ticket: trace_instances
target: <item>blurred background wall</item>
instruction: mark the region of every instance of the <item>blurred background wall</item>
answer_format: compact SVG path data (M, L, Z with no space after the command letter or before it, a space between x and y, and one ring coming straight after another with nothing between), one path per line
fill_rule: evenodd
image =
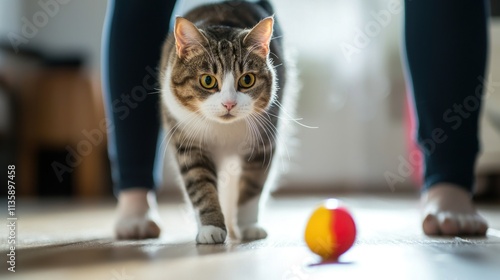
M418 170L405 174L403 182L391 187L386 181L387 172L399 174L398 168L408 160L408 137L405 83L400 55L403 8L401 0L355 0L351 1L329 0L304 1L298 0L273 0L278 18L286 35L287 47L293 52L300 75L301 93L296 114L304 124L319 128L311 129L297 126L298 145L292 155L289 173L283 177L282 185L290 189L339 189L350 188L392 191L412 188L415 184L412 179ZM0 58L0 74L8 79L9 92L22 91L19 103L36 107L57 108L75 103L87 109L76 112L71 109L72 122L61 123L60 119L68 118L64 110L46 120L44 124L35 124L32 119L40 119L40 115L54 113L57 109L39 111L37 115L25 114L27 105L16 111L21 113L20 121L29 132L34 126L51 127L53 132L67 131L64 136L47 135L48 127L35 136L21 132L21 137L30 138L29 143L19 142L22 155L26 145L36 150L42 142L46 154L35 152L25 154L25 159L38 154L37 158L25 167L27 172L50 173L52 168L42 168L56 160L65 162L68 147L77 149L78 144L89 139L85 133L99 128L99 123L103 118L100 84L100 58L101 34L107 3L103 0L61 0L55 13L48 15L45 22L40 14L45 11L40 3L56 2L49 0L0 0L0 41L5 42ZM482 120L483 152L478 167L478 174L498 173L500 169L500 134L493 121L500 113L500 22L495 18L491 25L491 49L490 78L495 82L487 100ZM79 166L64 174L63 181L79 182L61 186L62 189L72 187L78 190L67 194L98 195L109 194L111 189L104 140L92 146L91 152L82 158L80 165L88 164L83 172ZM34 24L38 20L42 25L19 45L28 52L13 52L12 39L17 34L21 36L27 20ZM39 176L25 182L31 190L26 190L26 195L35 195L40 188L52 188L60 179L41 187ZM68 96L78 96L64 102L46 104L35 100L68 98ZM202 0L187 0L179 4L179 14L190 5L195 5ZM72 79L79 89L60 88L61 83ZM174 180L168 175L165 185L172 185ZM19 79L26 73L31 73L32 79ZM47 84L45 75L50 75L52 83ZM45 162L40 163L40 158L46 156ZM30 88L27 83L37 84Z

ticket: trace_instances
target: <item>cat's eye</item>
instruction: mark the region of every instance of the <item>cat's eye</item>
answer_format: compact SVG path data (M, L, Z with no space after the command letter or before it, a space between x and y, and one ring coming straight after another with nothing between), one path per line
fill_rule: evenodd
M248 88L252 87L255 83L255 75L250 73L248 73L244 75L239 79L239 86L243 88Z
M207 74L205 74L200 77L200 84L206 89L212 89L216 87L217 85L217 81L215 77L211 75Z

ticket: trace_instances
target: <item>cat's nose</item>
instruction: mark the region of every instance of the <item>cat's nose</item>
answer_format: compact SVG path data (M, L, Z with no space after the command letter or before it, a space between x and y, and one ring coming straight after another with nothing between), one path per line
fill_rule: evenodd
M238 104L234 101L225 101L227 102L223 102L222 105L229 111L237 105Z

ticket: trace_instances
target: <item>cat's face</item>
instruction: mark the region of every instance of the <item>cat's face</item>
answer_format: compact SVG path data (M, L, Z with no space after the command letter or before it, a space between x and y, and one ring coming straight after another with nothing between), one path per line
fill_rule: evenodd
M199 29L186 19L177 18L174 32L176 44L176 59L172 66L170 78L171 92L184 109L202 116L210 120L222 123L229 123L249 117L251 114L266 111L276 93L276 74L269 60L269 48L273 27L273 18L266 18L250 30L243 30L226 27L210 27L206 29Z

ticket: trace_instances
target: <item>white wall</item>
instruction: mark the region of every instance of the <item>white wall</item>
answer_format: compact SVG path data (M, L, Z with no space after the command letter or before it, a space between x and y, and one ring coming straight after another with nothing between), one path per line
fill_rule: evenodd
M101 33L107 2L106 0L9 0L0 0L0 33L4 38L6 34L14 33L26 39L20 44L24 46L40 48L47 52L56 54L73 53L81 53L88 58L88 66L97 72L99 68ZM24 27L30 25L35 27L27 30L29 35L26 35ZM47 3L52 4L45 6L39 3Z
M46 28L41 28L39 35L33 39L33 43L44 47L51 52L57 53L74 50L81 51L90 58L89 65L94 69L99 69L101 33L107 4L106 0L72 0L67 4L60 6L60 12L50 19L49 23ZM28 15L33 14L41 9L37 2L32 0L25 0L26 9L25 11Z
M341 47L355 44L356 34L374 22L379 11L389 11L392 0L319 0L313 1L295 0L273 0L277 14L285 33L288 48L296 51L302 89L297 113L304 124L320 127L316 129L297 128L297 136L301 143L292 160L292 171L285 177L285 183L306 188L311 185L331 186L336 183L353 182L362 187L378 185L388 190L384 175L386 171L396 172L400 155L406 156L402 114L405 91L399 53L402 11L391 14L391 18L384 21L380 30L368 36L368 43L349 59ZM100 38L107 0L73 0L61 7L60 12L49 21L29 43L55 52L82 50L90 55L90 67L95 71L99 71ZM0 32L19 29L19 13L29 18L41 9L36 0L0 0ZM482 130L492 137L497 134L489 128ZM490 141L486 147L500 146ZM498 43L493 51L498 52ZM197 3L203 0L190 0ZM497 77L500 73L495 70Z
M306 187L312 182L328 187L335 183L347 183L362 188L368 188L378 184L385 187L384 172L397 166L397 159L400 154L405 154L405 148L401 114L404 92L398 46L400 31L401 13L392 15L386 25L369 37L369 43L357 53L349 57L341 47L348 45L357 46L354 42L358 30L363 30L375 19L369 14L386 8L388 1L315 1L313 10L303 1L293 1L275 0L278 19L280 20L290 45L296 48L299 54L299 66L303 88L299 104L298 113L305 123L320 127L314 130L300 128L298 136L302 144L297 154L295 169L287 178L289 182Z
M397 48L399 16L395 16L373 41L350 61L342 54L341 43L353 41L352 26L363 28L371 18L366 18L370 11L386 5L387 0L369 1L361 0L349 1L316 0L313 6L303 0L274 0L277 15L285 32L288 47L296 51L303 90L298 109L298 116L303 117L303 123L320 128L308 130L299 126L297 136L301 143L292 160L292 171L284 180L299 185L330 185L336 182L352 181L365 182L383 182L384 171L397 165L397 156L404 152L402 129L400 119L394 117L391 106L393 97L403 94L400 87L394 90L389 88L391 78L401 79ZM77 50L82 50L90 55L90 67L98 72L102 25L107 1L97 0L73 0L61 6L59 12L50 18L46 26L40 28L36 36L29 41L29 46L37 46L56 53ZM42 9L36 0L10 0L22 3L22 15L29 19ZM389 76L388 68L395 69L396 75ZM180 9L176 14L183 14Z
M5 34L12 31L16 31L19 26L19 20L21 13L21 8L20 1L16 0L0 0L0 34Z

